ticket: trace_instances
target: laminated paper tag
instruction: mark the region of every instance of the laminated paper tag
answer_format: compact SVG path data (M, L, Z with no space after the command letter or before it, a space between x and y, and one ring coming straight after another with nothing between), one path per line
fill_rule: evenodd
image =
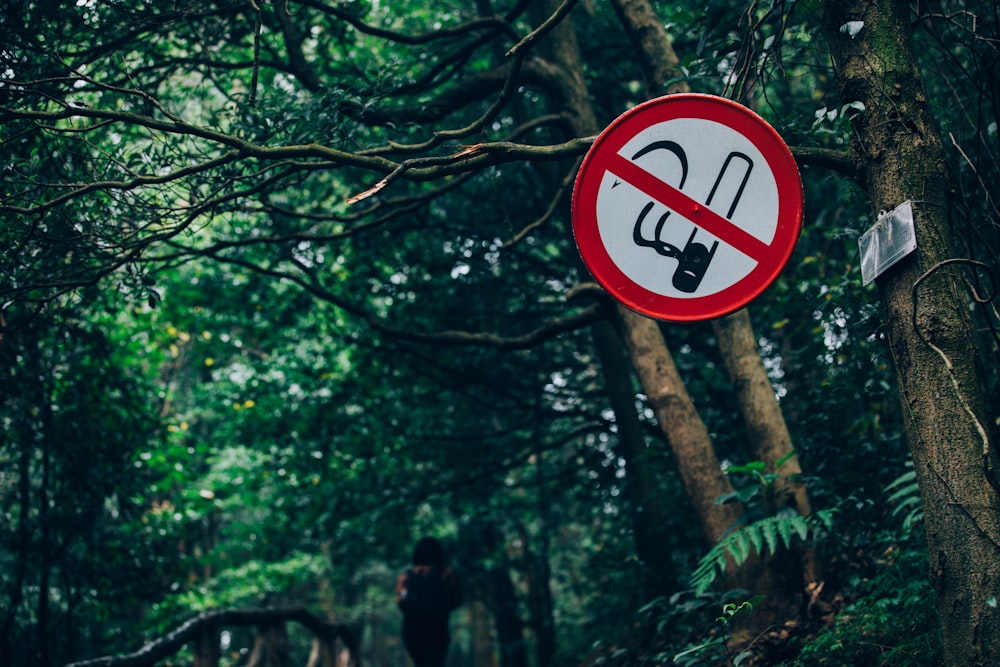
M891 211L880 215L875 225L863 234L859 239L859 245L863 283L867 285L893 265L917 248L912 207L912 202L908 200Z

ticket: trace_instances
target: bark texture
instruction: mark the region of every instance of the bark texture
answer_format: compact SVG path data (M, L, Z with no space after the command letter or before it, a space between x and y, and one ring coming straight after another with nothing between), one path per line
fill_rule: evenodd
M961 282L961 262L953 262L955 247L949 215L949 178L944 147L931 116L912 45L908 4L892 0L850 0L823 4L824 27L830 43L843 101L862 101L865 110L854 119L855 148L866 168L866 183L873 214L913 201L918 250L876 280L886 312L889 344L900 389L907 435L923 499L932 581L938 596L946 663L954 667L1000 665L1000 609L996 603L1000 584L1000 503L996 483L996 455L978 369L968 298ZM840 30L849 22L859 30Z
M757 457L785 479L777 487L775 510L790 502L805 516L812 511L805 487L798 478L801 471L783 414L775 396L761 358L747 308L725 317L713 320L712 325L741 409ZM687 83L678 77L679 59L664 28L647 0L614 0L615 9L631 40L637 47L647 80L647 90L656 93L690 92ZM784 459L779 471L775 464Z
M641 424L638 419L632 369L621 338L608 321L592 328L592 333L606 387L616 418L619 452L626 461L626 491L629 503L637 555L644 565L647 572L646 588L650 598L667 595L677 590L678 586L673 566L669 540L662 533L669 524L657 479L645 461L647 457L646 443Z
M678 471L696 514L703 539L711 546L743 511L739 505L715 505L715 499L732 488L718 461L706 427L695 409L677 370L659 326L656 322L617 304L616 311L632 366L638 375L643 390L649 398L677 461ZM564 107L559 110L569 114L574 133L581 136L598 133L599 128L583 76L583 68L575 35L569 22L564 22L553 31L548 44L548 56L563 75L558 78L561 91L555 96ZM639 510L634 520L640 557L647 562L659 562L661 570L670 567L669 554L663 553L663 541L655 537L667 524L652 481L641 468L641 451L646 447L640 433L633 439L623 439L623 454L629 458L630 502ZM595 342L606 375L615 372L621 342L612 337L613 333L599 328L595 332ZM618 391L613 405L621 438L623 429L636 419L635 393ZM547 0L544 4L553 12L558 3Z
M714 545L728 529L732 528L743 512L742 504L734 502L715 504L717 498L732 491L732 487L716 456L708 430L693 404L656 322L622 307L620 315L627 346L644 390L671 447L686 494L695 512L706 547Z
M767 497L769 514L790 505L803 515L811 514L811 506L805 485L801 479L802 472L785 419L762 361L748 310L741 310L713 322L713 327L729 378L734 388L749 435L759 460L767 464L767 472L780 475Z
M690 91L686 81L678 76L680 60L676 53L663 25L648 0L614 0L612 4L638 55L643 69L647 95L651 98L665 94Z
M778 478L765 495L769 515L789 505L803 515L811 514L811 506L787 424L761 357L747 308L711 322L755 454ZM727 478L723 487L704 465L718 466L707 432L703 434L684 413L695 408L685 406L686 394L673 394L672 386L681 386L679 377L671 378L669 354L655 363L660 380L654 375L642 380L673 445L688 493L702 518L703 534L714 543L743 513L739 505L726 506L727 515L720 515L718 508L707 507L730 484ZM752 615L740 618L731 636L730 646L736 649L746 645L768 627L779 626L800 617L805 588L820 579L814 551L803 549L764 556L755 554L729 577L732 585L747 588L764 596ZM664 28L648 0L612 0L619 18L637 49L647 78L646 90L652 95L689 91L688 85L677 75L679 59ZM638 326L632 326L629 338L633 358L649 357L651 348L640 340ZM698 442L703 439L708 445L699 445L713 452L710 462L684 457L696 451L683 443ZM636 350L647 349L642 356ZM645 371L637 367L641 377Z

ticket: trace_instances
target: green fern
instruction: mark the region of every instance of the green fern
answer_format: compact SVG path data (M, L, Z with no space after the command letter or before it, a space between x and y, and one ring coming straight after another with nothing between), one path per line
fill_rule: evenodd
M812 537L816 537L832 529L834 509L818 511L807 517L791 512L764 518L734 531L725 536L700 560L691 577L692 585L698 595L705 593L726 569L727 561L731 558L736 567L741 566L754 551L761 555L776 553L779 545L790 548L796 536L803 542Z
M885 488L885 492L891 494L887 497L888 502L896 505L892 512L893 516L903 515L903 529L908 532L923 518L923 510L919 488L912 462L908 461L906 465L909 469L898 477Z

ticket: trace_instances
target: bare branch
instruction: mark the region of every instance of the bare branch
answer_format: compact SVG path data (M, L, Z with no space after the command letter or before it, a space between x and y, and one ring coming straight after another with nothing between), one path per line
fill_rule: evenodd
M436 332L422 332L390 326L384 320L326 288L302 264L295 264L304 271L301 275L266 267L241 259L207 253L202 253L218 261L238 266L272 278L285 279L299 286L317 298L337 306L346 312L360 318L373 329L389 337L431 345L478 346L508 351L528 349L548 341L561 334L577 330L608 316L601 302L562 317L556 317L544 322L531 331L515 336L504 336L492 333L451 330Z
M798 165L807 165L828 168L856 180L862 176L862 170L854 155L849 151L828 149L812 147L790 147L791 152Z
M519 242L527 235L550 219L557 212L564 197L574 183L581 160L574 163L573 167L567 173L559 187L550 200L550 203L545 212L538 218L527 225L510 239L503 244L503 248L507 248Z
M534 30L506 53L509 58L518 55L523 51L528 51L566 17L576 4L578 0L564 0L562 4L557 8L553 14Z
M43 213L77 198L97 191L108 190L116 190L127 191L143 186L167 183L188 176L204 172L234 162L242 157L237 150L216 158L202 163L189 166L166 174L153 176L137 176L133 179L128 181L95 181L83 184L66 184L58 186L51 185L47 187L67 187L72 188L69 192L37 205L24 207L0 205L0 211L18 214L33 215Z
M131 112L66 106L57 111L24 110L0 106L0 121L19 120L40 121L50 123L77 118L85 118L116 121L146 128L169 134L193 136L232 148L242 155L269 159L318 158L326 160L337 166L354 166L378 171L389 172L395 168L395 163L383 158L338 150L316 143L270 147L247 141L226 133L175 120L166 121Z
M365 23L350 12L345 11L334 5L328 5L316 0L302 0L302 4L313 8L319 11L335 16L349 24L361 33L381 38L398 43L411 45L424 44L444 39L450 39L486 30L493 32L506 31L512 31L508 19L499 16L478 18L456 26L439 29L424 33L413 34L384 29Z
M355 659L359 660L357 639L345 625L332 623L320 618L303 608L276 608L272 609L221 610L202 613L186 622L174 631L155 641L149 643L141 649L128 655L106 657L71 663L65 667L150 667L176 653L187 644L197 639L202 631L223 626L254 626L267 623L294 621L313 632L319 638L327 640L341 639Z

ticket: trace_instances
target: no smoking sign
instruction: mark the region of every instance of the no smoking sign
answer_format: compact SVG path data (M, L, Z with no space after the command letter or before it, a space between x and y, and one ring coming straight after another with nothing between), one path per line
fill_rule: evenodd
M695 321L721 317L746 305L772 284L787 263L801 230L803 195L798 170L789 150L776 131L754 112L728 99L702 94L676 94L648 101L622 114L601 133L583 160L574 189L572 210L574 234L583 260L598 282L624 305L651 317L673 321Z

